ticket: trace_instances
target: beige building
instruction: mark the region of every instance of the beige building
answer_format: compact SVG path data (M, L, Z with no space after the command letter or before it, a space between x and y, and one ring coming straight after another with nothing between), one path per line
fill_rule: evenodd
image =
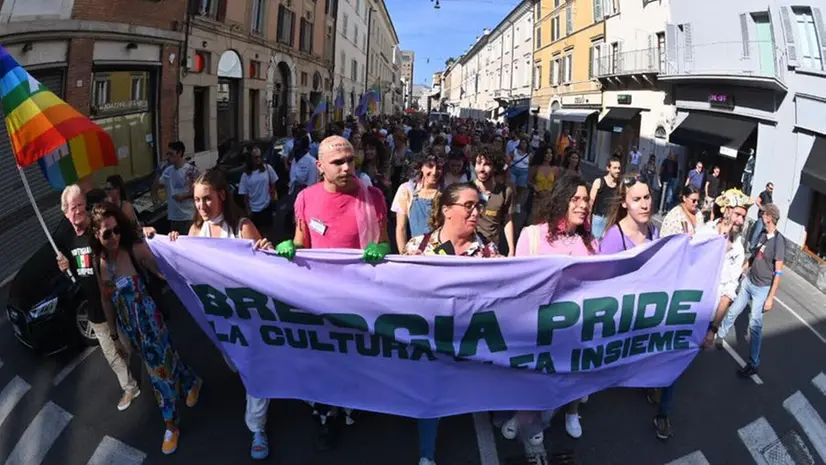
M194 12L182 80L179 111L179 136L202 168L214 166L219 146L234 139L240 141L286 135L293 123L306 124L318 103L327 97L332 108L333 33L335 29L335 2L331 0L321 1L293 0L197 0L198 10Z
M379 88L381 93L381 102L378 112L384 114L393 113L400 110L403 103L401 91L401 59L398 48L399 40L391 19L387 10L384 0L369 0L370 7L369 26L370 33L368 38L367 51L368 70L367 77L367 88Z

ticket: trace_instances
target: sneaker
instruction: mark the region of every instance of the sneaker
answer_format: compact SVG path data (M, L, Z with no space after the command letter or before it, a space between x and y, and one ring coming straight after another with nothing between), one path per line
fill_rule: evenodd
M543 444L544 442L544 432L540 432L528 439L528 443L533 446L538 446Z
M162 446L162 450L163 454L168 455L172 454L177 450L180 431L178 430L172 431L167 429L165 432L163 441Z
M133 400L137 398L141 393L140 389L136 389L133 391L125 391L120 400L117 406L118 411L123 411L130 407Z
M267 458L269 454L268 440L267 436L265 432L253 432L253 439L251 449L251 455L252 459L257 460L262 460Z
M420 457L419 465L436 465L436 462L433 460L426 458L422 457L421 459Z
M565 421L566 432L573 438L576 439L580 438L582 435L582 429L580 421L580 418L578 414L566 414Z
M191 408L195 406L199 402L199 397L203 382L201 378L197 378L195 382L187 394L186 401L186 405Z
M748 378L754 375L758 375L758 368L751 365L752 364L747 364L737 372L738 376L745 378Z
M673 431L671 426L670 419L666 416L656 416L654 419L654 425L656 429L656 434L657 438L663 441L667 441L673 434Z
M518 433L518 424L517 419L514 417L507 421L502 425L500 429L503 437L510 440L515 439Z

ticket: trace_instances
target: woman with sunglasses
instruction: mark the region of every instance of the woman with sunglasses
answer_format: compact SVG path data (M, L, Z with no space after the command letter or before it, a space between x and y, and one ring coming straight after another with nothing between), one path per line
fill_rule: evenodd
M535 207L540 223L525 227L521 233L516 248L516 256L556 255L579 256L590 256L598 253L598 244L590 230L590 202L587 183L580 176L566 175L557 180L549 196L543 197ZM542 444L544 437L543 430L548 427L550 418L553 412L520 412L502 425L501 432L506 439L514 439L520 432L533 445ZM577 399L567 405L565 420L566 432L574 439L581 438L582 430L578 410L581 400Z
M424 156L414 164L414 175L413 179L399 187L394 198L391 209L396 215L395 237L398 250L403 250L408 241L409 237L421 236L429 231L429 221L432 215L433 198L437 195L442 184L443 168L442 158L434 155L432 150L429 146L424 152ZM409 226L410 236L407 235Z
M662 222L660 233L662 237L685 233L693 236L695 231L703 224L702 214L698 207L700 195L699 189L692 185L686 185L681 190L681 203L670 210Z
M148 272L163 280L152 253L140 238L134 225L115 204L105 202L94 207L92 214L92 238L90 245L94 255L94 265L101 289L103 306L112 339L119 354L126 354L124 342L119 340L117 326L127 336L129 344L140 352L149 373L156 398L166 425L161 451L167 455L176 452L180 432L178 428L178 402L182 394L186 394L186 405L193 408L198 402L202 381L180 358L176 350L172 346L169 332L162 315L148 290Z
M136 225L139 225L139 222L136 211L133 205L128 199L124 181L120 175L112 175L106 178L106 182L104 188L108 201L117 206L121 209L126 217Z
M469 257L487 258L499 256L496 246L475 232L479 216L484 209L484 205L480 200L480 191L472 182L448 185L434 198L430 226L431 232L413 237L402 250L406 255L453 255ZM439 418L418 419L420 460L418 465L435 465L435 451Z
M616 196L613 201L606 223L606 231L600 244L600 254L612 254L627 250L659 238L659 234L656 227L651 223L652 199L649 187L641 177L634 175L626 175L619 182Z

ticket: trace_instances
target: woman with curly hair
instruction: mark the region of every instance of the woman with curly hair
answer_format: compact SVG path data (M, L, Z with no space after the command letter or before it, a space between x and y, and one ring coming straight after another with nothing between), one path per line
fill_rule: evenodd
M398 250L403 250L410 237L420 236L431 230L428 222L432 215L433 198L438 194L443 182L443 159L434 151L432 147L424 148L423 156L420 156L413 166L413 179L399 187L392 202L391 210L395 213L396 222L395 235ZM408 227L410 232L408 236Z
M555 183L550 195L542 199L537 206L537 217L541 223L525 227L520 234L516 249L516 256L556 255L579 256L597 255L598 243L591 233L589 220L590 216L590 202L587 184L581 177L573 175L565 175ZM501 432L506 439L514 439L520 432L533 445L541 444L544 439L544 430L548 425L553 412L519 412L501 426ZM582 430L578 413L579 399L568 404L565 418L566 432L573 438L581 438Z
M161 451L167 455L176 452L180 432L178 428L178 403L182 394L186 394L186 405L193 408L198 402L202 381L181 359L171 343L170 335L160 311L148 290L149 272L163 280L152 252L141 240L133 223L127 218L119 207L109 202L104 202L94 207L91 220L92 237L90 245L94 255L93 265L101 288L103 308L116 350L120 355L128 352L119 337L118 326L129 340L129 344L140 352L149 373L156 398L166 425Z

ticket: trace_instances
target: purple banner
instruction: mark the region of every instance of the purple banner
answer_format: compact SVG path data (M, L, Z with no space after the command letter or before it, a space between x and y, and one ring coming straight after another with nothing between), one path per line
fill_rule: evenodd
M174 243L161 236L148 241L171 285L203 330L236 366L249 393L260 398L295 398L366 410L423 418L490 410L540 410L556 408L582 396L612 387L659 387L669 385L687 368L699 349L715 307L725 242L718 238L691 244L687 236L673 236L618 255L581 258L551 257L480 259L457 257L388 256L387 261L375 266L362 263L360 252L349 250L300 250L293 263L267 252L253 251L250 241L183 237Z

